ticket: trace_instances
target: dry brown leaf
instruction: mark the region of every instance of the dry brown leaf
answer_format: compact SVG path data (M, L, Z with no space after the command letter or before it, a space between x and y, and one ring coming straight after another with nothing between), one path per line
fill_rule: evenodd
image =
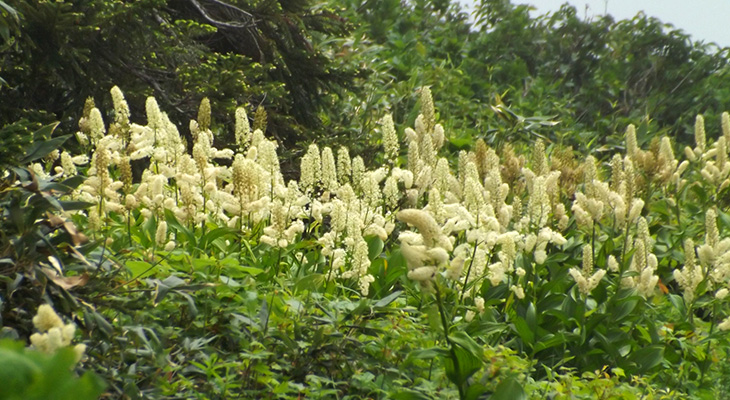
M87 242L88 242L87 236L82 233L78 231L74 224L70 221L65 221L63 225L71 237L73 242L74 246L78 246Z
M85 273L81 275L67 277L61 276L58 272L51 268L43 267L42 270L47 277L56 284L60 287L67 290L73 288L77 286L84 286L88 282L89 278L88 274Z

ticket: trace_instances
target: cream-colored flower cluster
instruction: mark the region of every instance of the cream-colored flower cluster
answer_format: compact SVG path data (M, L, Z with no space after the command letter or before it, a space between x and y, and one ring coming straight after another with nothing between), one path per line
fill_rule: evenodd
M684 246L685 260L683 268L674 271L674 277L683 290L686 301L691 302L696 298L698 288L705 278L708 278L708 291L716 290L715 297L721 300L727 296L730 285L730 238L721 239L717 224L717 212L711 207L705 214L705 239L703 244L695 248L691 239L687 239ZM695 251L699 259L699 265L695 257Z
M606 270L599 269L598 271L593 272L594 267L593 260L593 250L591 245L585 245L583 248L582 269L572 268L568 271L578 285L579 290L583 295L588 296L592 290L596 288L606 273Z
M317 240L328 267L324 272L328 279L356 280L363 296L375 278L369 273L368 236L387 240L398 221L412 228L399 231L400 248L408 264L408 276L426 287L437 274L450 279L477 306L480 283L486 281L493 285L507 284L516 298L523 298L530 279L540 279L539 268L549 260L551 251L568 243L563 234L574 221L580 232L571 240L585 240L582 268L568 269L582 295L589 296L607 274L646 297L654 295L658 281L658 264L644 203L653 190L678 192L690 186L686 173L691 166L720 191L728 185L730 116L722 114L723 137L708 145L701 116L696 119L696 147L684 150L689 162L676 160L670 138L664 137L645 150L639 146L635 126L626 130L626 155L615 155L610 162L610 179L605 179L596 159L589 155L578 167L566 167L565 157L552 155L540 139L535 143L528 163L507 146L500 155L480 140L473 151L460 151L455 170L440 152L447 138L443 127L437 120L430 89L425 87L420 90L421 111L413 128L405 128L403 136L407 157L401 166L401 145L392 116L386 115L381 121L384 162L380 168L368 169L360 156L351 157L346 146L335 150L312 143L302 158L299 180L284 182L277 154L277 142L267 139L261 130L251 128L245 109L239 108L235 115L236 151L216 148L210 125L210 102L202 101L197 121L191 121L192 154L187 154L183 138L152 98L147 100L147 125L131 124L129 110L118 88L111 90L115 106L114 120L106 133L101 113L89 104L80 125L79 139L93 150L86 183L80 189L76 197L96 204L89 214L89 226L100 231L112 212L129 216L133 210L158 221L155 238L158 247L173 248L175 244L164 218L169 211L182 223L191 225L211 222L258 234L259 242L282 249L294 243L308 229L317 229ZM717 214L709 210L705 243L696 249L689 238L685 245L685 266L673 274L689 301L702 281L708 275L719 297L730 279L730 242L710 232ZM605 261L592 258L609 231L625 240ZM61 171L70 173L86 161L83 157L60 153ZM139 183L132 183L131 163L148 163ZM564 174L572 187L561 189Z
M658 260L656 256L653 252L654 241L649 232L648 223L644 217L639 217L637 225L637 233L633 243L633 248L634 252L629 269L631 276L623 276L621 282L624 287L634 288L643 296L647 298L653 296L658 282L659 278L655 273L658 266Z
M558 231L560 225L567 226L569 218L559 200L558 183L560 172L550 170L544 146L538 143L532 168L521 168L520 173L529 194L527 206L523 209L521 197L512 195L512 204L507 204L511 193L510 185L503 178L503 166L497 153L481 142L475 152L462 151L459 156L457 173L453 174L446 159L437 155L443 139L442 129L435 121L431 122L432 102L429 91L421 90L422 111L417 119L415 129L405 129L408 142L408 170L414 176L413 187L406 190L406 203L410 208L398 212L397 219L416 229L401 232L399 238L402 253L408 264L408 276L426 288L438 273L460 284L465 297L474 297L480 287L476 284L486 279L493 285L506 283L518 299L525 297L526 272L522 267L514 267L519 256L532 255L537 265L544 263L548 256L548 245L564 245L567 241ZM551 224L550 216L558 214L557 224ZM414 208L424 200L426 204L421 208ZM483 300L475 296L475 304Z
M210 104L206 99L202 102L197 121L190 121L190 131L194 141L191 155L186 152L186 145L177 128L161 110L153 97L146 100L147 125L129 123L129 110L119 89L115 87L112 92L115 108L114 121L106 133L100 111L92 106L89 116L81 121L82 131L77 134L82 142L92 147L91 165L87 172L88 177L75 196L79 199L96 205L89 212L89 225L92 230L100 231L112 213L130 216L133 210L138 210L146 218L153 218L158 221L155 237L157 245L171 251L176 243L170 239L164 213L169 210L184 224L203 224L210 221L244 229L270 218L274 212L272 228L267 231L266 241L280 245L290 244L302 229L302 223L293 222L301 208L286 206L286 212L281 211L283 200L297 198L298 187L284 184L276 152L277 142L266 139L260 129L251 132L245 111L240 107L236 112L236 136L239 154L227 149L218 150L214 145L214 136L210 128ZM149 163L137 185L132 182L132 162ZM83 164L82 156L70 157L62 155L63 170L71 170L71 165ZM234 159L230 167L219 164L216 160Z
M302 159L300 183L305 187L305 211L323 226L328 225L329 229L319 234L318 242L322 249L322 253L328 261L329 269L326 274L328 279L357 279L361 294L367 295L374 278L369 272L370 262L366 237L371 236L386 240L394 228L393 217L386 209L383 193L387 190L388 184L383 189L383 182L388 175L391 180L396 174L396 169L382 168L370 171L365 168L361 157L350 159L348 150L343 147L338 150L336 161L333 152L328 146L320 151L314 143ZM325 216L329 216L329 224L323 224Z
M429 101L421 100L426 107L417 121L416 129L406 129L408 144L408 169L415 177L412 193L407 193L407 203L411 208L423 201L423 194L428 194L425 206L400 212L397 218L416 228L400 234L401 249L409 263L409 277L425 283L440 273L466 287L466 297L473 295L475 279L488 279L492 285L507 283L517 297L524 297L525 270L514 265L516 259L530 254L534 269L548 259L549 245L560 246L567 242L559 232L567 228L571 220L560 197L560 172L553 169L542 141L536 141L530 167L523 166L516 177L511 177L511 183L525 182L526 200L521 197L519 185L512 188L502 180L514 169L502 162L493 150L478 144L475 152L460 152L457 173L454 177L445 159L440 158L432 136L425 135ZM588 295L607 274L614 274L624 287L633 288L644 297L652 297L657 289L659 261L654 253L654 244L644 212L645 202L643 198L654 185L666 194L686 188L689 180L683 177L691 162L676 160L670 139L666 137L656 141L649 150L640 149L634 126L628 126L626 134L626 156L617 155L612 159L610 180L601 180L595 158L588 156L582 166L583 188L575 193L571 211L577 226L592 240L606 241L605 227L626 238L617 253L609 255L605 269L594 270L592 245L584 246L583 269L571 268L570 273L583 295ZM697 147L691 150L697 160L703 160L703 177L721 192L729 170L727 140L730 135L730 117L723 113L723 137L708 147L701 116L697 125ZM703 268L710 268L711 279L719 285L729 278L725 242L717 241L703 247L699 265L689 263L674 275L688 297L703 278ZM717 296L724 297L727 289L717 285ZM429 238L436 237L436 226L443 237L438 243ZM619 259L625 254L632 255L627 260ZM675 204L670 195L666 204Z
M727 294L727 287L730 276L730 238L720 239L719 231L717 225L717 212L711 208L705 213L705 239L702 245L695 247L692 239L686 239L684 245L685 260L683 268L674 271L674 277L684 292L685 299L690 302L696 297L698 287L705 278L709 276L710 290L717 289L716 297L723 299ZM700 256L698 265L695 255Z
M314 143L303 158L300 180L286 183L281 173L277 152L277 143L266 138L260 129L251 129L245 109L236 110L235 133L237 152L216 149L210 125L210 102L203 100L197 119L189 123L193 140L192 155L186 153L183 139L152 97L146 101L147 125L129 123L129 110L120 91L115 87L111 92L115 105L115 119L107 133L100 112L92 105L80 125L79 139L92 150L91 166L87 172L89 178L76 194L76 198L96 204L89 212L89 228L100 232L113 213L131 217L133 209L157 222L154 240L157 247L171 250L175 247L166 220L166 212L171 212L181 222L187 225L214 223L238 228L245 232L262 223L260 242L275 247L288 247L305 231L306 221L313 219L320 226L330 226L318 239L331 265L327 277L343 279L357 279L362 294L366 295L374 278L369 273L370 262L366 237L375 235L385 241L394 228L394 218L388 210L395 208L401 197L401 188L412 189L414 178L411 171L389 166L372 171L366 169L361 157L350 158L347 148L339 148L337 158L330 148L319 149ZM383 120L386 150L394 156L398 151L397 136L392 121ZM139 183L132 183L131 162L148 163ZM440 132L431 115L418 131ZM220 159L233 159L229 167L218 163ZM71 159L76 165L85 161L80 157ZM331 217L330 224L325 223L325 216Z
M64 324L62 319L56 313L51 306L47 304L43 304L38 309L36 316L33 317L33 324L39 332L30 335L31 347L47 354L52 354L61 348L70 346L73 339L76 328L74 324ZM76 362L80 361L84 354L87 346L83 344L78 344L73 347L76 357Z
M692 162L698 162L702 163L701 174L706 181L717 188L718 192L730 186L730 161L728 157L728 152L730 144L730 117L726 111L722 116L722 127L723 135L718 138L709 149L707 148L704 119L701 115L697 116L695 127L695 138L696 144L695 148L685 147L685 153L688 159Z

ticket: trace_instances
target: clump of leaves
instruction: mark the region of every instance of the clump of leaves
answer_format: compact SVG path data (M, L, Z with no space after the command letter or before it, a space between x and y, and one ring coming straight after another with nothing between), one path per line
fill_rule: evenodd
M85 179L75 175L57 183L53 178L40 178L32 168L23 166L41 159L55 151L67 140L68 136L50 137L57 123L40 128L31 135L32 140L23 144L16 142L17 147L27 149L21 157L5 159L0 182L0 278L5 284L0 308L3 325L22 329L22 336L28 336L30 317L46 296L68 296L67 289L84 284L89 277L81 272L66 277L66 270L73 270L81 264L88 264L79 248L88 240L62 213L87 207L85 203L72 200L60 200L61 196L70 194ZM17 131L18 125L12 125L2 129L3 137L8 137ZM4 333L14 336L20 334L11 330ZM15 159L17 165L10 164Z
M3 389L0 393L0 400L40 400L47 399L70 400L89 400L98 399L103 392L105 385L100 378L89 372L85 373L80 377L76 377L72 367L76 364L76 356L72 348L63 348L51 355L44 354L36 350L26 348L24 343L19 341L1 340L0 345L0 379L3 383Z

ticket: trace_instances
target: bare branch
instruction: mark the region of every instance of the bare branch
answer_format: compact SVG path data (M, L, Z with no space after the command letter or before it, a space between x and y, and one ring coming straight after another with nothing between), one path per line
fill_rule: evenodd
M245 15L250 18L253 19L253 15L246 11L241 9L240 8L228 3L218 0L207 0L209 1L224 7L230 8L240 13Z
M189 0L191 4L195 7L208 22L215 26L224 28L237 29L241 29L256 25L253 20L245 23L237 22L227 22L219 21L211 17L203 6L196 0ZM210 0L217 4L235 9L247 15L252 17L250 14L236 7L226 3L216 0Z

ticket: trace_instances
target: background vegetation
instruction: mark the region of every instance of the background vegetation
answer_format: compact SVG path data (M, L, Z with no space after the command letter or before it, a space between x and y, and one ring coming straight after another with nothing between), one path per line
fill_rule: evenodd
M643 14L626 21L580 19L568 5L553 15L531 17L528 8L505 1L482 1L471 18L449 1L144 1L42 2L0 1L0 162L3 172L0 187L0 323L2 331L0 380L20 383L1 398L95 398L102 391L112 398L649 398L724 398L730 390L727 360L729 237L730 117L723 113L730 97L727 49L691 41L687 35ZM34 319L41 304L53 304L60 326L76 325L67 341L87 346L79 363L65 341L57 352L41 346L38 337L53 334Z

